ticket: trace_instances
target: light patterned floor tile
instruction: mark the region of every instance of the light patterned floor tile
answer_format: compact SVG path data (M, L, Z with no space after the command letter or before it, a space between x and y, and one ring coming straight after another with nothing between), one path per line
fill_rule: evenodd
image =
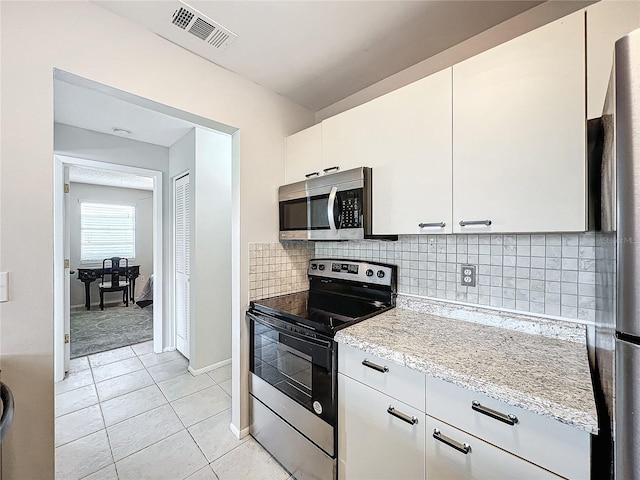
M61 446L55 449L56 480L62 480L71 479L76 480L98 471L112 463L113 461L109 444L105 430L101 430L97 432Z
M231 410L229 409L192 426L188 430L200 448L207 458L210 463L240 445L250 438L249 435L239 441L230 431L231 415Z
M60 446L105 428L100 406L97 404L59 417L57 417L55 425L55 447Z
M141 480L145 479L154 480L170 480L183 479L204 468L208 462L186 430L181 431L118 462L116 466L120 480Z
M218 480L217 476L214 472L210 465L207 466L188 477L186 480Z
M120 396L153 384L153 380L146 370L140 370L135 372L134 372L104 381L96 384L96 386L100 400L103 401Z
M180 418L185 427L189 427L207 418L217 414L231 407L231 397L218 386L216 385L170 403Z
M136 355L141 356L146 354L153 353L153 340L133 345L131 345L131 347L134 351Z
M177 351L156 355L152 353L152 341L135 345L76 359L71 364L72 373L65 384L57 383L56 408L56 480L85 477L90 480L163 479L218 480L231 479L286 480L290 477L250 436L240 441L229 431L230 422L231 364L202 375L194 376L187 372L188 361ZM217 476L210 461L214 461L223 476ZM92 381L106 379L93 384L81 385L89 380L89 373ZM114 455L120 460L114 464ZM252 441L254 445L244 446Z
M113 456L116 462L165 438L182 430L182 424L170 405L165 405L125 420L115 425L107 428L110 443Z
M64 415L87 407L98 403L98 398L95 386L92 384L69 391L55 396L55 412L56 416Z
M89 356L89 361L92 367L97 367L136 356L134 352L129 346L120 348L99 353L95 354Z
M112 399L101 402L101 406L104 419L106 425L110 426L127 419L168 403L158 386L154 384Z
M183 357L158 365L147 367L148 372L153 378L155 382L161 382L167 379L183 374L187 372L188 361Z
M168 400L172 401L196 392L215 385L215 383L208 375L199 375L195 376L188 372L181 375L159 382L158 385Z
M158 365L166 363L174 360L183 359L184 357L176 350L173 351L165 352L157 354L153 353L141 354L139 357L142 362L147 368Z
M218 384L225 392L231 396L232 394L232 379L228 379Z
M88 357L84 356L85 357L81 357L75 358L70 360L69 367L69 373L73 373L88 369L90 368Z
M115 464L113 463L106 467L88 476L83 478L82 480L118 480Z
M232 375L232 368L231 364L223 366L209 372L208 374L216 383L220 383L229 379L231 379Z
M94 381L92 373L90 369L88 370L83 370L76 372L72 373L68 373L66 378L59 382L55 383L55 393L58 394L67 392L84 386L91 385Z
M94 378L96 383L120 376L132 372L144 369L143 365L137 357L132 357L101 366L92 368Z
M217 460L211 463L212 468L220 480L256 479L265 480L287 480L290 476L255 440L251 439L241 445Z

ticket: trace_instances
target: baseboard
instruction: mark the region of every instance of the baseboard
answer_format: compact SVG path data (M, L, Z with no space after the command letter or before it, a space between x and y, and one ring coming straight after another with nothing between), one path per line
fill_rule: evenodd
M239 430L232 422L229 427L231 432L236 438L241 439L249 435L249 427L243 428L245 429Z
M193 375L199 375L224 366L231 364L231 358L228 359L196 370L190 366L188 367L188 371Z

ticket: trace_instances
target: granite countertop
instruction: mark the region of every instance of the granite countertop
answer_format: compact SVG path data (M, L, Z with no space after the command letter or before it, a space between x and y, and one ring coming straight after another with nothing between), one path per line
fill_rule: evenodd
M501 326L490 326L492 316L481 309L461 308L462 314L453 315L450 307L442 307L442 302L414 302L407 300L398 302L398 307L340 331L334 336L337 341L430 375L597 435L597 419L585 341L585 325L567 324L551 330L550 335L523 332L522 324L526 324L525 316L513 315L516 324L503 321L509 314L493 315ZM475 309L482 323L450 317L454 316L472 318ZM582 332L582 341L577 341L576 332ZM528 317L531 325L537 325L536 320ZM565 323L550 320L557 325Z

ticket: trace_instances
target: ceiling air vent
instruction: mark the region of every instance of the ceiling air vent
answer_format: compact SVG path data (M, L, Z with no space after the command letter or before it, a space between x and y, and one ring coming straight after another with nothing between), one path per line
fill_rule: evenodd
M192 26L189 30L189 32L201 39L206 40L209 35L215 30L215 27L207 22L198 17Z
M198 38L220 51L225 50L239 36L182 2L179 2L184 5L178 8L173 15L172 23L182 29L187 31Z
M186 28L193 18L194 14L190 12L186 9L182 7L174 13L173 19L172 23L177 26L183 29L187 29Z

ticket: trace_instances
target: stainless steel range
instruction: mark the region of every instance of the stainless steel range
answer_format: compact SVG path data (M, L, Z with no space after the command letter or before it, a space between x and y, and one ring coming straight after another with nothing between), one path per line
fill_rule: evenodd
M253 301L247 313L250 329L250 432L283 466L299 480L337 478L337 345L333 339L336 331L395 307L397 267L392 265L336 259L314 259L309 262L308 273L310 287L308 291Z

